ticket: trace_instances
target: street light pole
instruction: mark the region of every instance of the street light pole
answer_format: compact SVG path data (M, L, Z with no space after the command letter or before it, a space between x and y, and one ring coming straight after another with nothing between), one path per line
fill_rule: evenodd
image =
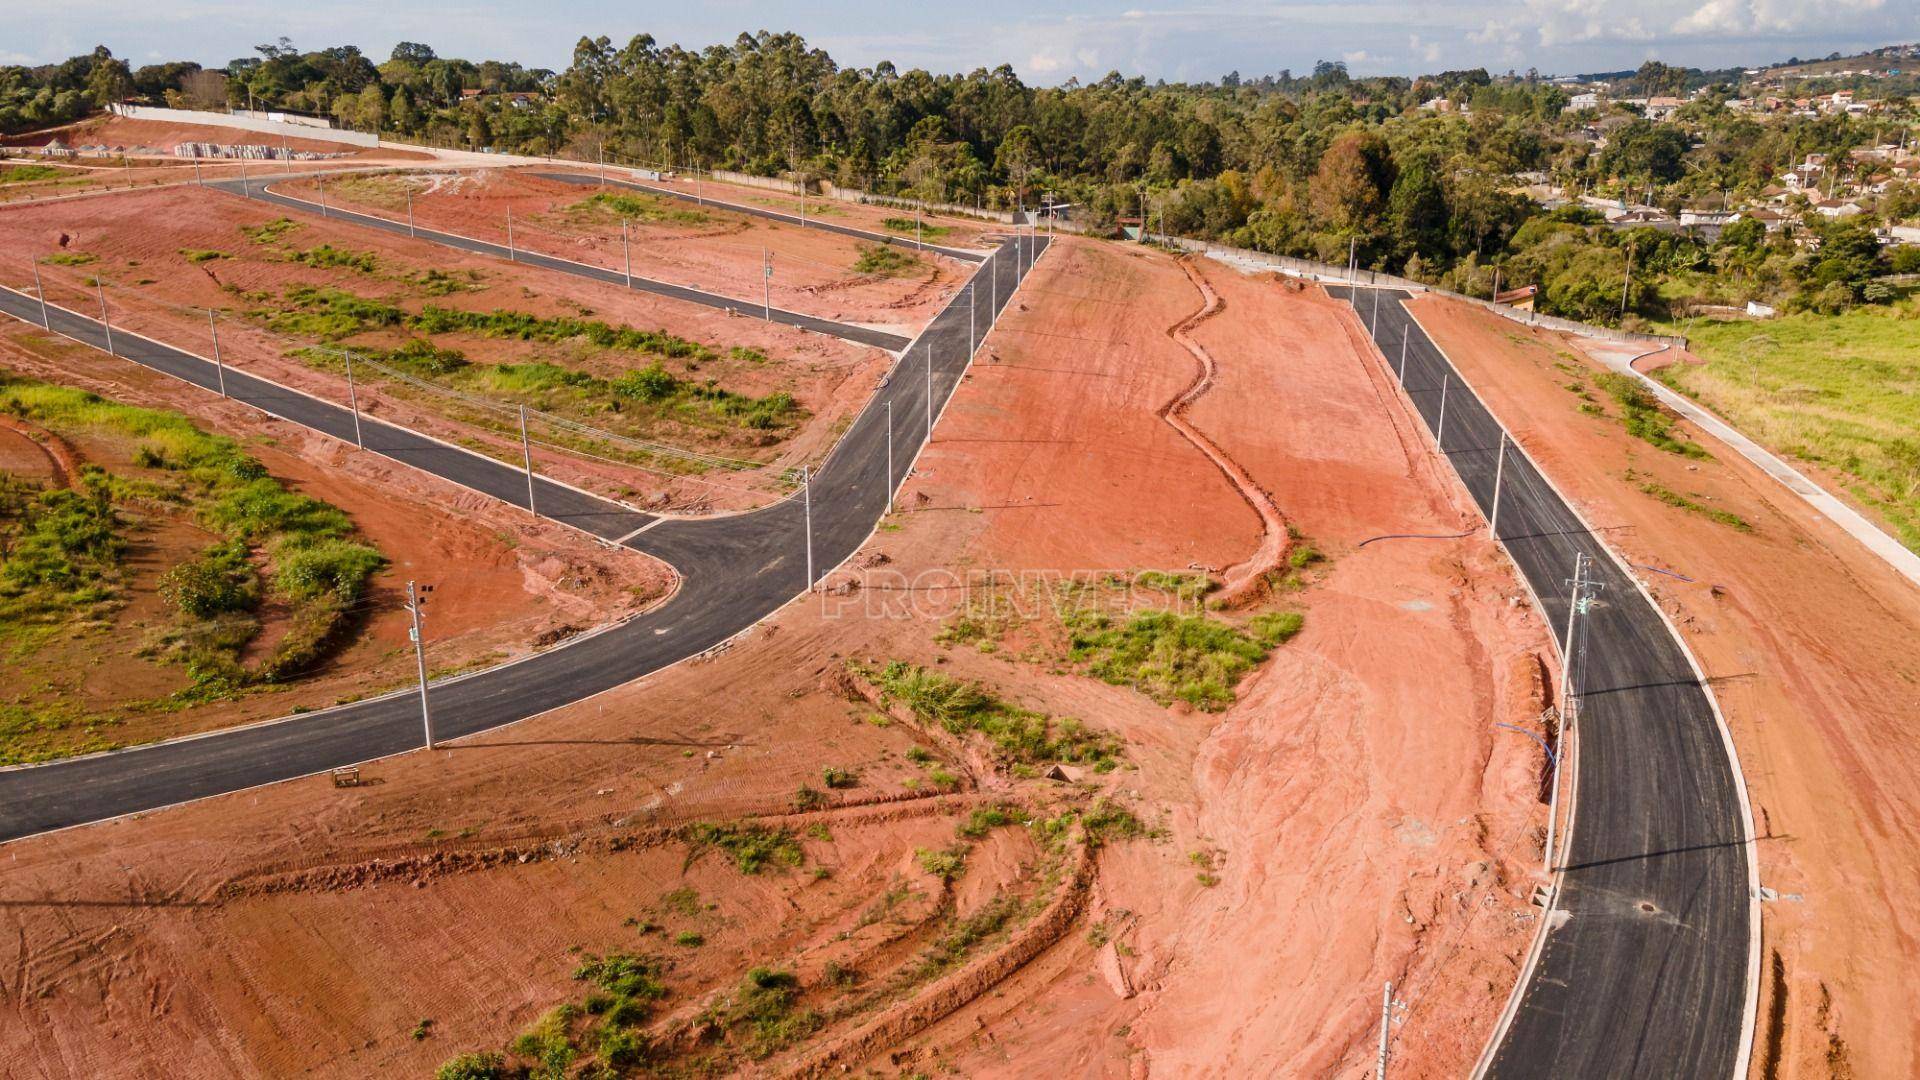
M407 213L408 231L410 238L415 237L416 235L413 205L413 198L410 186L405 193L406 197Z
M350 409L353 415L356 446L364 450L360 415L357 405L357 392L353 375L352 358L352 353L349 351L344 353L350 400Z
M1496 463L1496 474L1489 518L1489 538L1496 541L1499 539L1497 527L1501 501L1505 454L1507 435L1503 428L1500 434Z
M110 355L117 355L114 346L112 330L102 280L96 277L95 282L100 302L101 314L101 320L105 330L107 349Z
M224 379L224 368L218 336L216 319L214 309L208 309L210 334L212 342L213 358L216 365L218 391L223 398L228 397Z
M1411 328L1409 327L1403 332L1402 347L1399 364L1398 377L1404 387L1405 381L1405 369Z
M811 470L803 465L803 497L806 564L806 590L810 593L814 588L814 564L813 541L811 525Z
M520 433L523 445L523 459L526 475L530 514L537 519L538 513L535 498L535 481L532 466L525 405L520 405L519 410Z
M770 322L770 283L773 272L770 251L763 246L763 318Z
M1436 446L1439 451L1444 454L1444 433L1448 390L1450 383L1450 372L1443 375L1442 391L1436 431Z
M622 234L625 281L627 288L632 289L632 279L629 230L629 223L623 219L622 224Z
M925 358L925 407L927 434L926 439L930 444L933 425L933 417L932 402L933 396L931 366L932 350L930 341L924 354Z
M32 264L36 293L42 313L43 323L43 328L50 331L50 320L45 291L39 269L39 260L35 259Z
M424 596L416 592L414 581L408 581L406 610L413 616L410 637L415 649L421 710L426 749L433 750L435 746L429 703L427 674L424 659L423 624Z
M892 403L889 399L885 404L886 422L886 467L887 511L890 515L894 511L894 432Z

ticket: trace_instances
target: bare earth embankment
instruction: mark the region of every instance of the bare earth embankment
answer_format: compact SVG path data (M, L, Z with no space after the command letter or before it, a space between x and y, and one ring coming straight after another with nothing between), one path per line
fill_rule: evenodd
M1472 524L1336 304L1204 265L1197 271L1225 306L1197 324L1205 293L1174 261L1128 247L1066 240L1044 258L948 409L895 514L816 599L791 605L726 652L498 732L378 763L358 790L303 780L11 845L0 935L18 1020L0 1032L0 1052L30 1076L423 1072L460 1053L506 1050L517 1061L636 1061L773 1076L957 1071L966 1075L1362 1074L1370 1065L1380 981L1393 978L1410 1007L1394 1041L1412 1075L1458 1075L1478 1050L1529 934L1525 900L1541 819L1538 750L1493 722L1529 723L1540 707L1545 636L1483 538L1359 544L1382 533L1460 533ZM1248 632L1272 643L1229 679L1198 670L1174 692L1113 659L1131 624L1075 621L1047 603L983 615L958 582L1027 577L1043 601L1078 597L1098 614L1140 595L1154 617L1193 577L1244 562L1269 533L1241 490L1165 417L1195 383L1200 360L1168 331L1181 324L1217 367L1182 415L1269 496L1288 533L1267 591L1203 618L1213 638L1249 657ZM943 677L977 685L999 705L937 690ZM924 721L922 705L966 719L958 729ZM1069 762L1064 781L1042 776L1049 756Z

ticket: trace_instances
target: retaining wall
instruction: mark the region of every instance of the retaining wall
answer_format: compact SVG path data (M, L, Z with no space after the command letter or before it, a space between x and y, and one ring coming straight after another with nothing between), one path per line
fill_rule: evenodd
M310 121L302 123L264 119L249 114L176 109L124 104L116 104L110 108L115 114L132 119L210 126L321 141L334 142L361 147L378 147L380 142L377 135L347 130L314 127Z

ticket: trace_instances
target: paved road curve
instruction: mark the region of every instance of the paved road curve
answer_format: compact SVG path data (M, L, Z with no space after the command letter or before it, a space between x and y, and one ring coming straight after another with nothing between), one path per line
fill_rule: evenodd
M897 353L908 346L909 339L893 333L776 308L767 309L758 301L731 297L634 275L630 279L620 270L609 269L526 250L422 227L409 227L407 223L333 207L269 191L267 181L232 180L210 183L205 186L298 212L311 213L475 253L484 254L696 304L756 317L764 315L774 321Z
M431 693L437 737L447 740L508 724L628 682L724 642L805 591L806 580L801 503L794 498L752 513L713 519L664 521L544 480L535 496L541 512L664 560L679 570L684 584L669 601L648 613L522 661L434 684ZM304 775L423 746L417 696L400 694L223 733L0 772L0 842ZM929 326L836 446L814 481L813 508L816 578L854 552L871 532L930 430L928 403L938 413L971 360L968 290L962 290ZM378 421L362 420L367 449L517 505L526 504L525 475L500 463ZM229 394L276 415L351 442L353 417L346 409L228 369ZM114 334L114 353L208 389L216 385L211 362L129 334ZM1030 261L1006 244L976 276L979 339L988 331L993 281L1003 310ZM105 349L105 330L92 320L54 307L47 314L54 330ZM0 311L39 325L42 308L29 294L0 288ZM894 469L886 473L888 402L895 441Z
M1566 922L1550 931L1515 1013L1494 1050L1486 1075L1502 1078L1643 1077L1730 1078L1743 1057L1753 916L1743 804L1724 740L1704 689L1666 622L1523 455L1508 450L1499 518L1500 538L1539 599L1557 636L1566 619L1575 554L1587 553L1606 588L1584 623L1575 661L1577 802L1557 905ZM1401 304L1407 293L1382 289L1372 336L1395 368L1406 341L1405 387L1430 431L1438 430L1445 379L1444 453L1483 512L1490 510L1500 427ZM1372 291L1331 287L1329 293L1353 301L1363 324L1375 319Z
M699 193L644 183L576 173L536 171L530 174L544 179L583 186L598 186L603 183L677 199L698 205L722 207L726 210L880 243L925 250L967 262L980 262L986 257L984 252L970 249L918 243L909 237L861 229L856 227L734 202L706 198ZM834 206L833 200L821 199L817 202L823 206Z

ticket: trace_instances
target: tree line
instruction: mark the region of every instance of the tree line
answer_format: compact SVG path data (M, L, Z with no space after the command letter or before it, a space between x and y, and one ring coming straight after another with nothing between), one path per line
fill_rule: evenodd
M439 57L429 45L402 42L379 64L352 45L303 52L284 38L212 72L184 62L131 69L103 48L53 67L0 69L0 131L56 124L126 96L191 106L257 106L327 114L347 126L433 142L529 153L567 153L819 179L905 196L991 207L1030 206L1049 194L1097 226L1149 217L1154 228L1276 253L1361 265L1485 292L1497 263L1581 279L1544 292L1547 309L1599 318L1601 305L1583 300L1609 292L1652 314L1660 290L1619 284L1629 261L1617 232L1571 215L1549 223L1521 185L1527 179L1678 208L1753 194L1810 152L1845 161L1847 151L1903 131L1913 114L1902 98L1882 117L1759 118L1727 108L1737 75L1648 63L1619 81L1617 92L1653 95L1701 91L1672 123L1654 123L1627 110L1568 112L1569 89L1528 72L1447 71L1429 75L1355 78L1337 61L1247 79L1235 72L1213 83L1160 83L1113 73L1095 82L1029 87L1007 65L952 75L880 64L849 69L796 34L760 32L696 51L639 35L619 46L605 37L581 38L565 71ZM1642 259L1639 273L1657 274L1658 260ZM1553 256L1526 253L1550 239Z

